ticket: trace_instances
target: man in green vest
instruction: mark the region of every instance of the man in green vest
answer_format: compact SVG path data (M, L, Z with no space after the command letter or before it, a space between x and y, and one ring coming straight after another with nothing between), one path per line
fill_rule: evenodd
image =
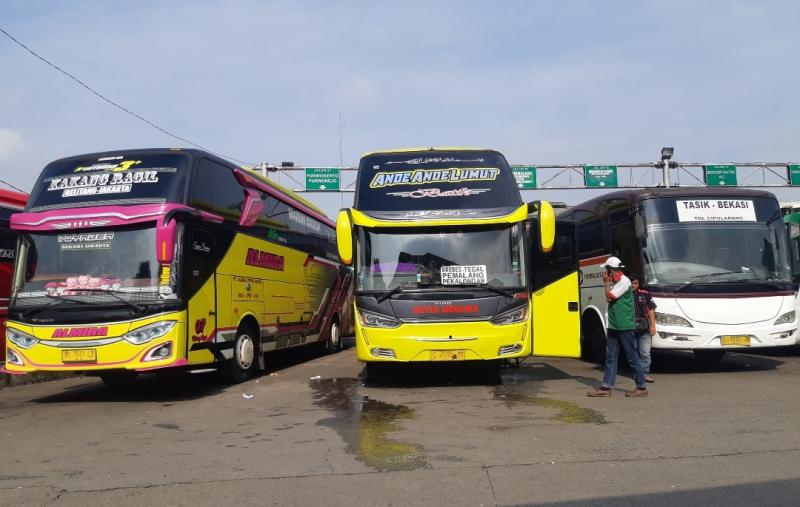
M607 302L607 331L605 368L602 385L599 389L586 393L591 397L610 397L615 384L618 367L619 355L619 350L621 346L629 363L634 370L636 387L633 391L626 392L626 397L643 397L648 395L645 380L645 375L637 352L634 332L635 328L635 313L633 293L631 281L623 273L623 266L619 258L611 256L607 259L603 266L606 270L603 277Z

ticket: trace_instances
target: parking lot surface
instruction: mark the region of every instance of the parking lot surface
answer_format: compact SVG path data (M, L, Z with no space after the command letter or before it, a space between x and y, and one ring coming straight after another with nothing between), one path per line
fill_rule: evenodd
M223 385L210 373L140 379L133 388L117 391L92 378L73 378L0 390L0 436L3 454L0 469L0 505L124 505L143 504L184 505L510 505L523 504L596 505L701 503L723 505L790 505L800 497L800 359L792 349L772 355L729 354L716 366L702 366L691 354L675 353L656 355L649 398L627 399L623 391L634 387L630 377L622 376L611 399L587 399L585 392L598 386L603 371L596 365L578 360L530 358L517 368L502 368L499 374L474 368L409 368L368 379L351 348L334 355L305 351L273 355L265 375L239 385Z

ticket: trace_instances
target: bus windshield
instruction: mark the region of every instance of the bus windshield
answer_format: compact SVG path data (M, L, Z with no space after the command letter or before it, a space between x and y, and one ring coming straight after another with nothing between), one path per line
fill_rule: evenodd
M38 211L65 207L168 202L181 202L185 191L187 155L178 153L146 153L140 154L98 157L94 156L74 157L53 162L45 167L31 194L28 211Z
M23 234L19 256L19 266L16 276L12 305L18 309L52 303L55 299L67 303L81 303L118 304L124 301L136 303L157 302L166 299L174 299L174 283L170 282L169 269L164 272L156 258L155 230L152 226L144 228L109 229L86 232L75 232L52 234Z
M665 224L649 225L646 246L643 250L644 273L647 284L719 283L724 282L791 282L790 269L787 262L787 244L782 224L776 222L772 226L764 223L742 224Z
M359 229L357 271L357 291L382 291L401 287L422 288L434 286L441 287L472 286L488 284L495 287L516 288L525 286L523 243L520 224L511 226L491 227L452 227L422 230L418 228L376 229Z

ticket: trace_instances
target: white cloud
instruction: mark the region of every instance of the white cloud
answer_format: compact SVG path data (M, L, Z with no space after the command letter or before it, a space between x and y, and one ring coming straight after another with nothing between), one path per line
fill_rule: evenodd
M9 160L15 158L25 151L28 146L27 142L23 136L19 131L7 128L0 128L0 161Z

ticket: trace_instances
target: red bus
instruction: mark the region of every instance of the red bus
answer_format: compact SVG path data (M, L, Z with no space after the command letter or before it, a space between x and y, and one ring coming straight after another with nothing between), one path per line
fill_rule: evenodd
M10 215L23 210L28 198L27 194L10 190L0 189L0 363L5 359L5 332L10 292L10 287L16 253L16 235L10 228Z

